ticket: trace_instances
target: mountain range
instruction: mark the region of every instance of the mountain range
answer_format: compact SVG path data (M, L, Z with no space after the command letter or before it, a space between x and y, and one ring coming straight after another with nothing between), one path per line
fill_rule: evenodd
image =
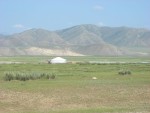
M27 55L41 55L62 56L79 56L90 55L111 56L150 56L150 30L142 28L117 27L100 27L95 25L87 24L85 25L80 25L74 26L70 28L60 30L52 31L47 30L43 29L33 29L27 30L23 32L10 35L0 35L0 56L6 56Z

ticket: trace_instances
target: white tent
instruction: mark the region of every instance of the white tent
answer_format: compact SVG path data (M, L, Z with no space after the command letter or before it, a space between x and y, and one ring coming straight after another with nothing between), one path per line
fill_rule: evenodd
M52 64L61 63L67 63L67 60L63 58L59 57L57 57L52 59L48 62Z

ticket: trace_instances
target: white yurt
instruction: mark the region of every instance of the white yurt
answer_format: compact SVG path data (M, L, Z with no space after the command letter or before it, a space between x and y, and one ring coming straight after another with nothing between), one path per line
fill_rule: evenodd
M48 62L52 64L61 63L67 63L67 60L63 58L59 57L56 57L52 59Z

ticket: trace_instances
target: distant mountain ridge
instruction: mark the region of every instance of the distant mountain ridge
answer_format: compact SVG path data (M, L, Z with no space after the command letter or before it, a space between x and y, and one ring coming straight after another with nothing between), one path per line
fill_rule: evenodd
M56 55L63 56L74 56L91 55L112 56L136 55L149 56L150 54L150 30L124 27L101 27L94 25L87 24L85 25L80 25L74 26L70 28L54 31L50 31L43 29L33 29L27 30L23 32L7 36L1 35L0 36L0 56L4 56L25 55L51 55L58 56Z

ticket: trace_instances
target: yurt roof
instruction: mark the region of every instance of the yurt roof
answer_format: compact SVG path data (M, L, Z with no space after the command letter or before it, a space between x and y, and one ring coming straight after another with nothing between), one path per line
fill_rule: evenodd
M60 57L56 57L51 60L67 60L65 59Z

